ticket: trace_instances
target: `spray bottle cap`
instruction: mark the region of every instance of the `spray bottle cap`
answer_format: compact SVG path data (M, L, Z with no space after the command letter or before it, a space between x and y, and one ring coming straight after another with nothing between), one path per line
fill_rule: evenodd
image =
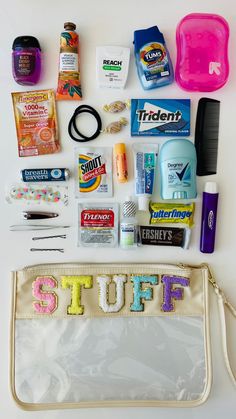
M129 196L129 198L128 196L123 204L122 208L123 216L126 217L135 217L137 209L136 207L136 203L131 199L133 198Z

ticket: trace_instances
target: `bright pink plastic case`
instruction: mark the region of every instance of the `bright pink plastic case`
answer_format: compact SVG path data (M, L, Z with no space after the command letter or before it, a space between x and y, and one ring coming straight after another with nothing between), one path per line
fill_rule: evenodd
M194 13L186 16L181 20L177 28L176 34L177 50L177 59L175 75L177 82L181 88L190 91L200 91L204 92L217 90L223 86L227 80L229 72L229 67L227 49L228 51L229 26L225 19L218 15L212 14Z

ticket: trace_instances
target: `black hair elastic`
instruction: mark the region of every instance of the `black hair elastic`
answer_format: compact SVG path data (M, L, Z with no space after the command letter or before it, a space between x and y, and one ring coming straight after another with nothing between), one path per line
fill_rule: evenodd
M80 105L80 106L76 108L69 122L68 128L68 132L70 136L74 141L79 142L85 142L90 141L98 137L102 129L102 123L101 118L99 114L93 107L86 105ZM88 113L92 115L96 119L97 123L97 129L93 135L89 137L81 133L78 129L76 123L76 117L82 113ZM74 136L72 132L72 128L79 137L79 138Z

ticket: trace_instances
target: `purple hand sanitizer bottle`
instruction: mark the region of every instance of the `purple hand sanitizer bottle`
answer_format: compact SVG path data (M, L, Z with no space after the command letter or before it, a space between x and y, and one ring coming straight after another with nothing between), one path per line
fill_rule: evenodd
M33 85L37 83L39 79L41 71L41 50L40 45L38 41L35 37L31 36L19 36L14 40L12 48L13 49L12 58L12 66L13 76L15 80L18 84L25 85Z
M215 238L216 228L217 208L218 202L218 190L216 182L206 182L203 194L202 213L201 227L200 250L203 253L213 253L214 251Z

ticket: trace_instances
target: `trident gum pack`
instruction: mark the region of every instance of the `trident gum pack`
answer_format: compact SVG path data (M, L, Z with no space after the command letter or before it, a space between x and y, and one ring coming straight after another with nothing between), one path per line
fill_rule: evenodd
M131 136L183 136L185 137L190 135L190 99L131 99Z

